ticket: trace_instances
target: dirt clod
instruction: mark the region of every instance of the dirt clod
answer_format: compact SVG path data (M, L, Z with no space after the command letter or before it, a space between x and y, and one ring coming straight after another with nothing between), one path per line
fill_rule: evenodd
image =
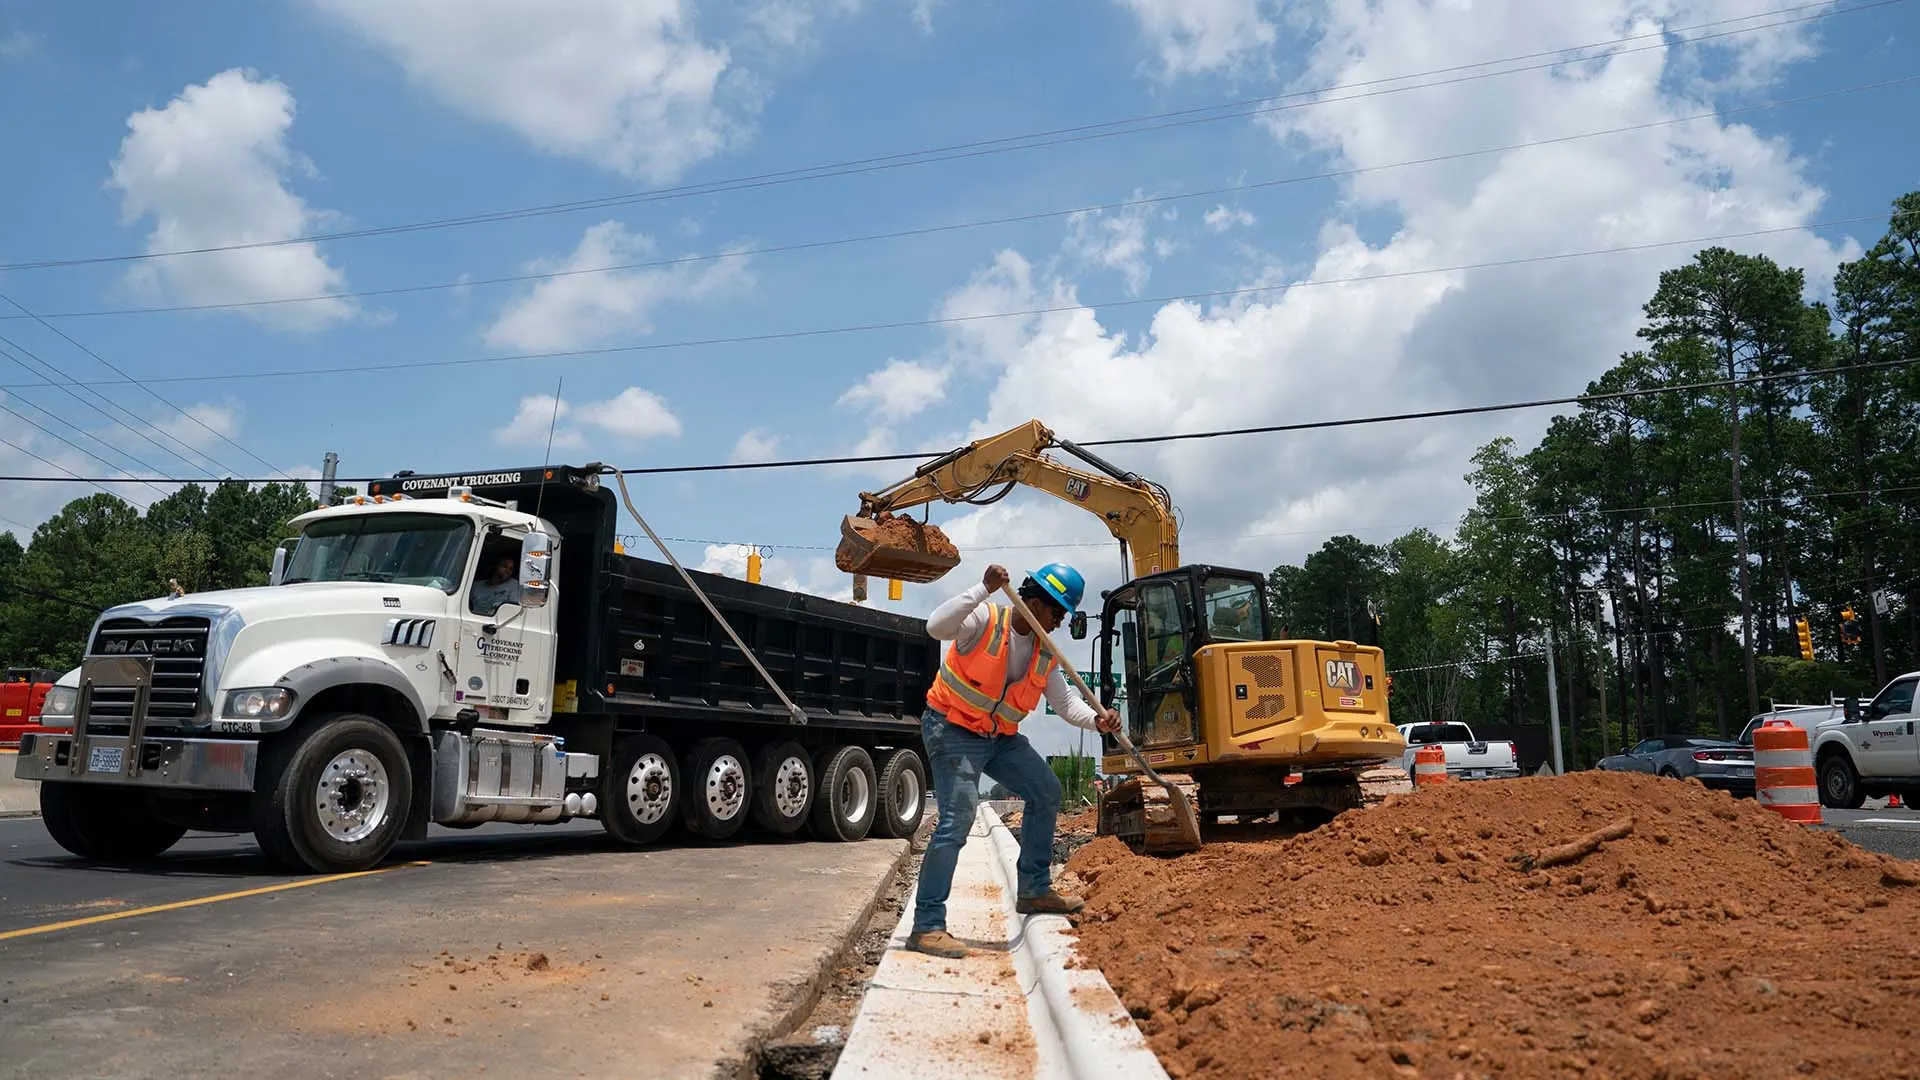
M1106 974L1172 1076L1421 1076L1797 1077L1815 1055L1820 1076L1920 1076L1912 1047L1920 1022L1895 1003L1914 1000L1912 927L1920 916L1920 865L1867 854L1834 833L1790 823L1750 801L1648 775L1589 773L1572 776L1444 785L1345 815L1305 835L1252 843L1221 842L1176 858L1139 857L1110 837L1079 849L1068 864L1088 885L1079 954ZM1455 865L1436 864L1435 850L1446 850Z

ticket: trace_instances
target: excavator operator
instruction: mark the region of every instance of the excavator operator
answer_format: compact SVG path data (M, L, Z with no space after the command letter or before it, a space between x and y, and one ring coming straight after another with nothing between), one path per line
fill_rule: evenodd
M1005 568L991 564L979 584L940 605L926 622L933 637L949 642L940 671L928 693L922 733L937 804L937 823L922 862L909 949L947 958L964 958L968 950L946 930L946 904L958 857L974 822L982 774L997 780L1024 800L1016 909L1020 914L1068 914L1082 909L1082 901L1059 894L1051 884L1052 844L1062 793L1060 782L1017 725L1045 699L1055 711L1077 727L1104 732L1116 731L1121 720L1115 711L1090 705L1074 692L1056 663L1013 609L986 601L1011 580ZM1049 634L1081 603L1085 581L1074 568L1056 562L1039 568L1024 580L1017 594Z

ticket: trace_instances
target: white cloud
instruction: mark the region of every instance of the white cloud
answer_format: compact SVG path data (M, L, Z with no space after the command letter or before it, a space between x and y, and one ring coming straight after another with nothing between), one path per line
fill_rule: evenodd
M1006 251L951 294L948 309L979 311L1066 307L1070 310L954 326L948 346L990 377L967 438L1003 431L1036 415L1072 440L1226 428L1532 397L1577 390L1629 348L1660 271L1689 259L1688 247L1327 286L1317 282L1769 228L1790 231L1727 244L1805 268L1816 292L1858 245L1829 243L1799 227L1815 219L1825 196L1786 142L1733 123L1696 122L1434 166L1357 174L1320 227L1317 252L1304 267L1253 272L1253 280L1303 286L1220 304L1169 303L1155 313L1145 334L1130 337L1075 301L1071 284ZM1339 531L1382 542L1418 523L1448 532L1467 503L1467 455L1498 433L1535 441L1548 417L1544 413L1110 449L1109 458L1166 484L1185 515L1185 558L1263 568L1300 556ZM1649 51L1571 74L1546 71L1292 112L1279 133L1359 168L1532 138L1640 124L1702 111L1704 88L1686 76L1694 61ZM1530 0L1486 0L1468 5L1328 3L1318 7L1305 83L1347 82L1647 31L1645 0L1542 6ZM1072 511L1030 491L975 515L1001 544L1062 538ZM1755 11L1757 4L1667 2L1650 6L1675 25ZM1734 40L1734 57L1795 55L1791 43ZM1347 214L1392 221L1384 240L1364 240ZM1087 555L1101 574L1119 572L1107 554ZM1037 518L1005 517L1038 505Z
M132 114L109 183L121 192L124 220L154 219L146 250L156 252L288 239L309 233L326 218L285 186L289 173L313 174L313 166L293 151L286 138L294 118L294 97L285 85L234 68L186 89L164 107ZM323 257L317 245L305 242L169 258L142 263L128 275L134 287L154 297L189 304L211 304L281 299L338 292L346 286L343 274ZM354 306L344 299L238 309L271 326L314 330L354 314Z
M1223 233L1238 227L1250 227L1255 224L1256 218L1252 213L1241 208L1230 208L1221 203L1206 212L1202 220L1208 229L1217 233Z
M589 428L617 439L632 441L679 436L683 427L663 397L644 389L630 386L607 400L578 404L555 396L551 394L523 396L517 404L514 416L496 432L496 440L504 445L545 447L551 434L554 448L578 449L588 445Z
M868 374L860 382L843 393L839 400L840 405L866 409L875 418L889 422L911 418L944 398L952 371L946 364L893 359L881 368Z
M608 220L587 228L574 252L562 259L537 260L527 266L528 272L554 274L508 304L486 333L488 345L532 352L566 350L624 335L643 335L653 331L652 313L663 304L704 300L746 288L750 280L743 257L626 271L594 272L606 267L642 262L657 253L651 238L628 232L620 222Z
M40 36L16 27L0 36L0 60L11 61L20 61L38 53L42 40Z
M742 434L737 441L730 458L734 462L739 463L768 461L773 458L783 441L783 437L756 427Z
M1277 27L1268 14L1266 0L1119 0L1137 18L1146 37L1158 53L1164 75L1168 77L1235 70L1261 57L1277 40Z
M216 446L224 439L233 439L239 434L241 415L240 406L232 401L220 404L204 403L188 406L157 422L155 426L167 436L196 449L203 450Z
M1109 213L1101 211L1082 211L1069 216L1064 252L1080 264L1118 272L1125 278L1130 294L1139 295L1150 275L1149 255L1164 258L1171 253L1171 242L1164 239L1149 240L1149 223L1160 214L1170 219L1177 211L1157 211L1151 205L1137 204ZM1142 194L1136 190L1133 199L1138 200Z
M366 38L393 53L413 80L470 115L507 126L546 152L583 159L628 176L664 183L723 151L741 134L741 120L720 101L732 61L727 48L704 41L696 29L692 5L682 0L573 0L558 4L529 4L516 0L414 0L403 5L380 0L312 0L320 8L344 20Z

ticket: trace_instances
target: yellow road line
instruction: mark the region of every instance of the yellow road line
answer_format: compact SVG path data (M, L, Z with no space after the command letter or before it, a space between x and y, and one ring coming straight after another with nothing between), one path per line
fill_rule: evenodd
M383 874L401 869L429 865L428 861L416 861L377 869L302 879L273 885L48 924L0 932L0 941L7 940L140 916L160 913L317 885Z

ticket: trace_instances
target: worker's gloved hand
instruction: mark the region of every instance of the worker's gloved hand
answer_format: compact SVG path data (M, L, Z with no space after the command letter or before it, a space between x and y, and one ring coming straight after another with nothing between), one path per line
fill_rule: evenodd
M1109 733L1119 730L1121 719L1117 711L1110 709L1101 709L1096 721L1097 730L1103 733Z
M996 592L1003 586L1010 582L1010 574L1002 565L992 564L985 571L982 581L989 592Z

